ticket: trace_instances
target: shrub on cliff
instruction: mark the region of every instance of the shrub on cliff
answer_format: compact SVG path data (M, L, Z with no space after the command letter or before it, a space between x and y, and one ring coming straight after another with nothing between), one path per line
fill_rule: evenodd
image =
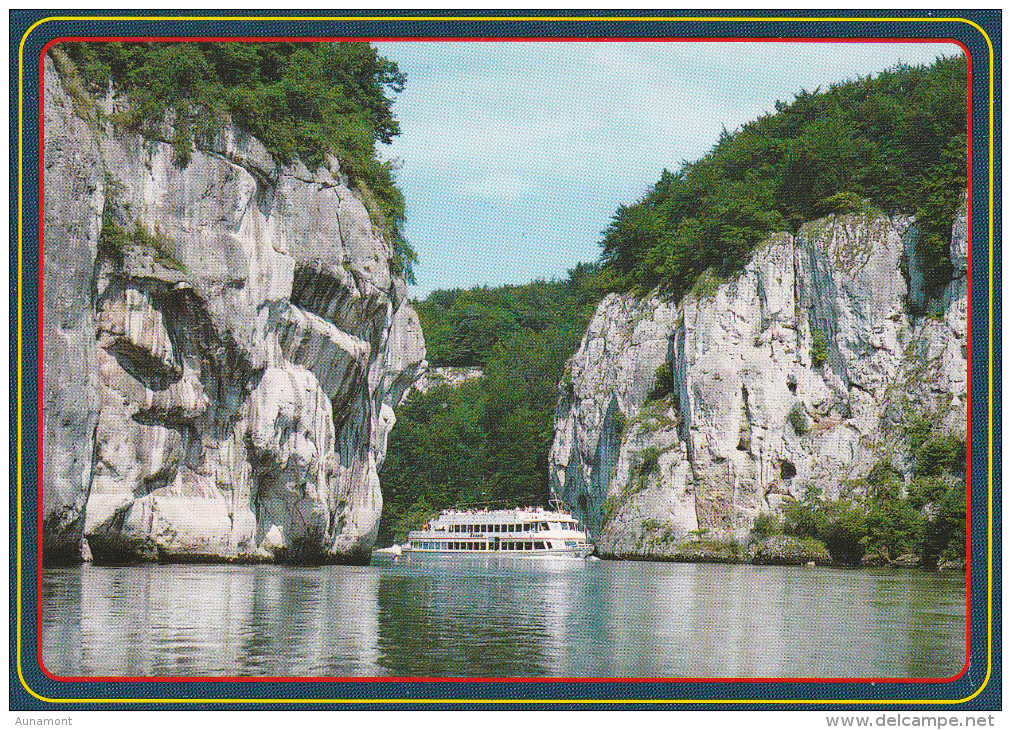
M813 367L821 367L828 359L828 344L826 336L823 332L816 332L813 337L810 354Z
M646 398L651 401L663 399L673 391L673 380L672 369L670 363L664 361L657 369L655 375L654 386Z
M761 512L756 518L753 528L753 533L761 540L765 539L782 532L782 526L777 518L770 513L766 512Z
M601 284L617 291L636 289L643 293L658 286L678 300L687 293L704 272L716 280L733 272L748 261L756 245L772 231L797 229L806 221L831 213L860 212L916 215L921 234L918 241L928 289L937 291L951 278L950 231L954 214L966 188L967 66L964 56L938 60L933 66L899 66L875 76L833 85L827 91L800 92L791 103L777 102L776 112L746 124L735 134L724 132L710 154L695 162L686 162L676 174L665 170L656 185L637 203L619 206L603 236Z

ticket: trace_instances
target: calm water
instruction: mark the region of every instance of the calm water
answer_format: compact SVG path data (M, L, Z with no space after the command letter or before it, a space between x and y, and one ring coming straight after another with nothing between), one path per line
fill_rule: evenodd
M367 567L292 568L281 566L170 565L111 568L89 566L44 571L41 594L43 657L47 670L59 675L488 676L765 676L952 676L964 661L965 601L962 575L798 567L771 567L417 555L409 565L384 558Z

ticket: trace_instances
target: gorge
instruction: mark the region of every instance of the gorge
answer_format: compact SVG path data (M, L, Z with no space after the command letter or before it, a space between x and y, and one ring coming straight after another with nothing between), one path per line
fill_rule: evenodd
M776 532L795 510L860 509L877 499L887 510L917 510L921 533L943 499L956 503L965 478L956 461L966 444L968 207L964 194L964 120L953 106L965 61L894 70L797 99L720 140L706 158L669 173L637 204L620 207L604 236L601 262L576 266L565 281L435 292L412 307L407 301L412 254L398 231L404 201L372 145L399 133L383 89L399 90L404 76L366 44L321 44L312 52L287 48L284 64L366 69L372 95L361 106L375 116L363 133L335 120L332 138L298 118L271 117L275 89L256 75L279 64L276 48L184 50L79 47L73 60L58 46L45 59L42 307L42 549L46 563L172 561L368 562L375 543L391 541L442 508L464 501L563 500L589 530L602 557L671 560L739 559L746 542L750 559L773 560L752 538ZM247 87L203 79L188 102L173 101L176 80L154 83L118 56L137 63L215 64L222 79L247 72ZM292 89L295 76L272 80L307 109L318 94L345 104L334 84ZM906 559L914 539L904 538L871 558Z

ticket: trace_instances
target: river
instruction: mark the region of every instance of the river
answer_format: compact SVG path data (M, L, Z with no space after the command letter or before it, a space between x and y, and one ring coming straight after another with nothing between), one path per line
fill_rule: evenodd
M59 676L250 676L849 677L944 677L959 673L965 658L965 576L917 571L691 564L421 555L409 562L380 557L370 566L293 567L273 565L158 565L45 569L40 593L42 656L47 670Z

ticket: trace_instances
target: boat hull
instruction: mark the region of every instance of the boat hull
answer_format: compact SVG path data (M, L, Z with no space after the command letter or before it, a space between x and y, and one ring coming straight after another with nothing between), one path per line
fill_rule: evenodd
M528 558L565 557L583 559L593 553L593 545L568 548L557 548L537 550L459 550L428 549L405 546L401 548L403 554L416 555L420 554L441 555L490 556L513 558Z

